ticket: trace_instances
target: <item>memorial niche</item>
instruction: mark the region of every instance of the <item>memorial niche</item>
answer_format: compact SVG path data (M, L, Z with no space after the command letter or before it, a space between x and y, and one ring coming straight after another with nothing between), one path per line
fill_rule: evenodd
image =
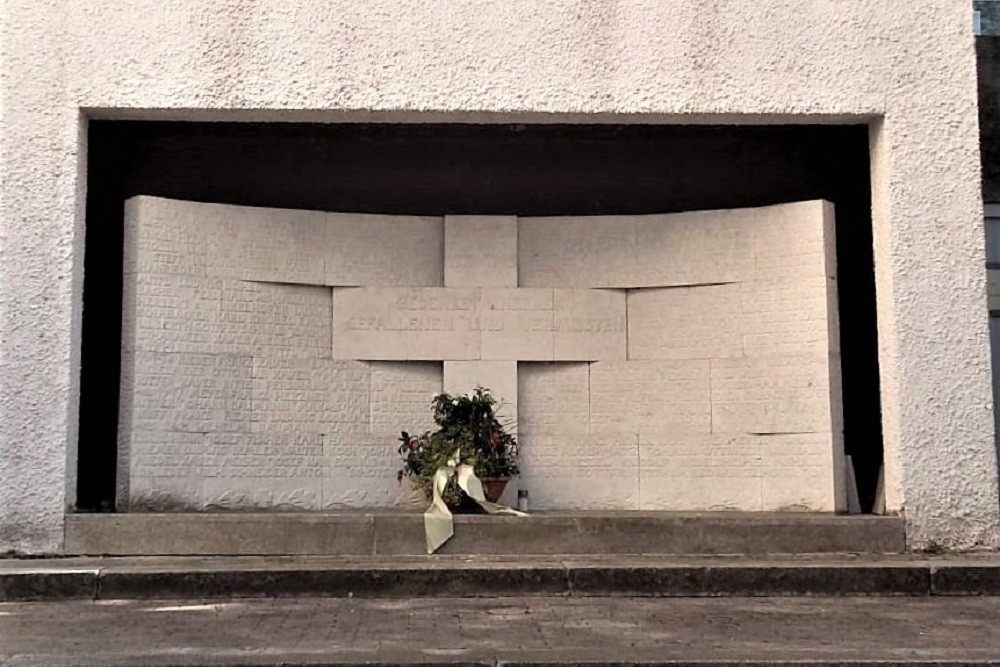
M818 201L756 209L645 216L530 218L495 216L405 217L259 209L136 197L127 206L122 394L119 453L119 506L142 510L167 497L177 509L249 508L322 509L387 506L395 500L394 457L386 446L402 428L430 429L427 396L490 386L516 424L523 470L520 482L530 489L534 508L814 510L842 509L842 457L832 206Z

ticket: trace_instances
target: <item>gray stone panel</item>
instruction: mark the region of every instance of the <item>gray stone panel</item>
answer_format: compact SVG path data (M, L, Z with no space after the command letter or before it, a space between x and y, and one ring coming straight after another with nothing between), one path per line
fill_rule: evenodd
M371 375L371 368L362 362L320 359L270 358L253 358L253 395L252 428L255 433L275 433L328 434L340 431L366 431L369 427Z
M841 508L843 479L833 211L824 201L755 209L646 216L523 219L474 216L411 218L243 208L142 199L126 229L119 497L138 507L325 509L388 505L395 500L398 432L431 430L430 398L442 390L464 393L482 385L501 398L521 445L522 487L530 490L535 508L744 510Z
M582 435L588 433L590 420L590 363L520 363L518 370L518 393L520 402L519 421L522 428L536 434L547 434Z
M528 288L508 289L488 288L481 290L481 305L480 310L482 318L480 358L488 360L511 360L552 361L555 339L553 290Z
M601 362L592 364L590 376L590 424L600 430L624 429L642 433L674 432L679 433L710 433L712 428L711 387L708 360L688 360L684 361L643 361Z
M342 213L326 213L326 224L324 266L324 284L335 286L443 286L444 221L442 217L373 215Z
M631 290L628 294L628 359L633 360L671 360L723 358L743 356L746 321L743 311L742 289L740 282L719 285Z
M395 475L401 464L396 448L398 444L399 430L380 431L350 433L338 431L324 438L324 469L322 481L322 509L332 510L356 507L384 507L392 504L399 491Z
M442 391L442 364L435 362L371 362L370 422L373 432L392 432L396 429L416 433L433 429L433 419L431 407L432 397Z
M478 359L480 355L480 291L476 289L442 288L354 288L333 290L333 355L335 359L410 360Z
M711 361L712 433L784 434L825 432L829 430L832 417L829 385L830 365L829 356L810 356L752 357L737 359L719 359Z
M223 286L218 345L223 349L240 351L258 358L330 358L332 341L332 293L329 287L319 286L253 282L249 281L227 281Z
M447 216L445 220L445 285L451 287L514 287L518 286L517 267L517 218L513 216Z
M520 435L520 452L523 470L518 486L529 490L531 506L537 510L556 509L638 509L639 503L638 434L615 428L604 432L593 430L584 434L562 433L537 433L524 429Z
M248 432L250 427L251 361L249 356L221 354L207 354L139 351L135 353L131 416L134 431L169 431L199 433L218 432Z

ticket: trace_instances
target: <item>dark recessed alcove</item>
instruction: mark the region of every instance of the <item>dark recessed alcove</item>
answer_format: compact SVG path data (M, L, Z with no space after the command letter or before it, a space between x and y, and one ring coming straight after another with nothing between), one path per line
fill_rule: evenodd
M747 207L820 198L836 203L837 241L846 448L855 460L863 506L870 507L882 454L873 267L868 138L867 126L722 126L210 123L91 121L89 139L78 491L78 510L111 509L114 504L121 317L123 200L139 194L219 203L356 212L549 215L645 214L701 209Z

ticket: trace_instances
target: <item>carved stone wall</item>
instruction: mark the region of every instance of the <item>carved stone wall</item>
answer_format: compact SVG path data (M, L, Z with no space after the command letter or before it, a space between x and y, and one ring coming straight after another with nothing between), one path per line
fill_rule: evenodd
M441 390L464 392L483 384L498 394L520 437L523 477L535 508L842 510L844 501L832 205L813 201L758 209L628 217L532 218L463 216L403 217L257 209L138 197L127 202L122 391L119 454L119 506L137 509L320 508L388 506L396 496L397 432L430 428L430 397Z

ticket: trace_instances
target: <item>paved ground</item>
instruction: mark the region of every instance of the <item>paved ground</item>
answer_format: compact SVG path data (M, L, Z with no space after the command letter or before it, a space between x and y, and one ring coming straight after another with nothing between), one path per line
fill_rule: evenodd
M727 598L719 599L541 598L372 600L319 598L214 601L79 601L0 604L0 665L192 665L459 662L495 665L501 662L568 663L702 661L881 661L893 663L911 661L1000 662L1000 598Z

